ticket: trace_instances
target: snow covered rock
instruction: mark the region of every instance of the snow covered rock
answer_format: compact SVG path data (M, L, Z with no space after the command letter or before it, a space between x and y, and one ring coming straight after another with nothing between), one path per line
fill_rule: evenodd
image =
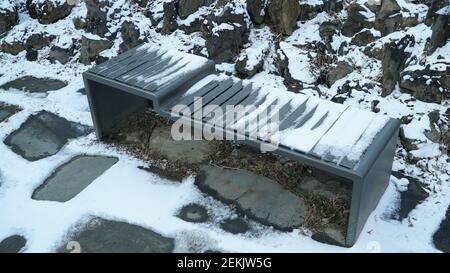
M240 57L238 59L236 63L235 68L239 76L246 78L250 78L256 74L262 67L264 63L265 58L269 50L269 43L262 42L259 44L255 44L255 45L244 50Z
M365 30L358 33L352 38L351 43L358 46L364 46L373 42L377 39L376 38L374 34L371 30Z
M405 67L405 63L410 54L406 49L409 47L414 46L415 42L415 37L411 35L407 35L398 41L394 41L385 45L383 50L384 52L384 56L382 61L383 77L382 86L383 84L382 96L386 96L392 93L396 86L400 80L400 73Z
M130 0L131 2L136 4L140 6L142 8L148 7L147 6L150 0Z
M230 2L221 7L218 7L213 13L209 15L205 27L204 25L203 37L206 41L205 45L207 49L209 57L216 61L217 63L226 62L230 62L237 56L240 49L247 40L248 38L248 31L246 19L243 11L237 8L236 4L234 2Z
M109 32L107 25L107 8L113 4L108 0L85 0L86 5L87 9L86 22L87 22L86 31L87 31L93 34L98 35L102 37Z
M363 6L357 3L353 3L347 8L348 18L344 23L341 31L344 36L351 37L365 28L372 28L373 24L373 17L372 19L373 14L370 10Z
M212 4L215 1L209 0L179 0L178 6L179 4L178 13L180 17L180 18L184 19L188 17L190 15L196 12L200 7Z
M275 30L280 33L289 35L292 34L295 25L300 14L300 3L296 0L271 0L268 5L268 12L269 18L274 27Z
M386 35L396 30L397 30L399 24L402 17L400 13L401 9L399 5L397 4L396 0L383 0L380 10L377 13L375 21L375 28L380 31L382 35Z
M401 74L401 78L400 87L402 92L409 93L417 99L426 102L442 103L445 100L450 99L450 67L447 67L447 69L442 71L432 70L427 67L423 70L405 71Z
M49 53L49 55L48 59L53 63L57 61L62 64L65 64L70 61L71 57L74 55L74 51L75 47L73 40L69 37L64 37L62 35L52 47Z
M50 45L50 44L55 38L55 36L46 34L47 33L34 33L27 38L26 43L26 47L30 47L34 49L39 50Z
M300 3L300 13L298 19L302 21L309 20L315 18L317 14L323 11L324 7L323 2L321 1L317 1L301 0ZM332 2L335 0L331 0L328 2Z
M68 4L67 0L27 0L26 7L31 17L38 20L41 24L50 24L64 18L69 15L73 7L73 6Z
M17 8L14 1L10 0L3 0L0 4L0 34L1 34L10 30L13 26L17 24L19 18L18 15Z
M126 21L122 23L121 30L121 34L123 41L120 45L120 52L124 52L138 45L143 43L140 32L138 28L134 23L127 21Z
M106 39L93 35L88 35L90 36L83 36L82 39L82 44L80 52L80 62L84 64L89 64L93 61L97 60L99 56L99 53L103 51L104 50L111 48L114 44L112 42Z
M247 0L247 10L249 14L252 21L256 24L263 24L266 13L266 7L267 1L265 0Z
M347 62L341 61L342 62L338 62L336 66L330 69L326 76L327 84L330 87L338 80L343 78L353 71L353 67L349 64Z
M336 23L330 22L324 22L320 25L319 30L319 32L320 36L323 40L331 42L334 34L337 33L339 27Z

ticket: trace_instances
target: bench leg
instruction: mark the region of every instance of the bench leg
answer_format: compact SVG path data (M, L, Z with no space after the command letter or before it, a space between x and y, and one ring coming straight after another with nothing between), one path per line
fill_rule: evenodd
M84 78L86 92L97 137L100 140L104 139L110 133L112 128L124 120L128 116L140 111L142 111L151 106L151 104L148 100L114 88L100 83L89 80Z

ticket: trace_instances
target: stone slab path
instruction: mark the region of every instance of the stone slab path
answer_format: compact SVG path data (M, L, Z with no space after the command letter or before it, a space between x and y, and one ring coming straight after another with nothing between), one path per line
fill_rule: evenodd
M58 90L67 86L67 83L56 79L44 78L38 78L30 76L25 76L9 82L1 86L0 85L0 89L7 90L12 89L16 89L33 93L44 93L50 91Z

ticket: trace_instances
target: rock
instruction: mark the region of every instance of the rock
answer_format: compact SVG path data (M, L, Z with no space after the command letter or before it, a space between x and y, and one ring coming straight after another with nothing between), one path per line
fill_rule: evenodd
M178 28L177 17L177 10L176 3L174 2L164 2L163 8L164 12L163 20L162 33L167 34L169 34L173 32Z
M68 4L67 1L54 1L26 0L26 7L31 17L35 19L38 19L39 23L44 24L50 24L64 18L69 15L71 11L73 6Z
M365 46L375 41L376 39L374 35L371 30L365 30L358 33L352 38L351 43L358 46Z
M364 28L372 28L373 23L370 19L365 16L368 10L362 6L357 3L353 3L347 8L348 18L344 23L342 27L341 31L344 36L351 37L362 30Z
M80 62L87 65L94 61L99 57L98 54L104 50L111 48L114 44L109 40L94 36L90 35L88 36L84 36L83 34L82 38L80 54Z
M30 47L36 50L39 50L50 45L50 44L54 39L55 37L52 35L48 35L44 33L34 33L27 38L26 43L25 42L26 47Z
M263 41L261 44L253 46L244 50L244 51L238 59L235 65L235 68L239 76L243 78L250 78L260 71L263 66L265 58L269 50L269 44L262 45Z
M121 34L123 41L120 45L119 48L120 52L122 53L126 51L143 43L144 42L141 38L141 36L140 32L138 28L134 23L127 21L126 21L122 23L121 30Z
M448 0L431 0L431 3L426 16L425 23L426 25L430 26L434 23L437 16L439 15L438 12L439 11L445 7L448 6Z
M69 236L71 241L75 241L79 243L81 253L171 253L174 249L174 239L163 236L151 230L135 225L130 224L123 222L112 221L99 218L94 218L85 226L83 230L74 234ZM67 252L71 250L66 243L58 249L61 252Z
M383 50L384 54L382 63L383 75L382 84L383 86L381 95L384 97L391 94L400 80L400 72L404 69L405 63L410 54L405 50L409 47L414 46L415 42L414 36L410 35L406 35L399 41L394 41L385 45Z
M374 58L378 60L382 60L384 55L384 47L380 47L375 44L369 44L369 45L365 47L363 51L365 55L366 55L369 57Z
M343 1L341 0L323 0L323 10L329 13L336 13L340 12L343 8Z
M399 132L399 136L400 142L404 149L408 152L415 150L418 150L418 145L417 147L418 140L413 139L406 137L403 127L401 127Z
M299 5L300 5L300 12L298 18L298 20L303 21L310 20L316 17L319 13L323 11L324 7L322 3L314 1L310 3L309 1L301 1ZM329 3L333 2L335 0L330 0Z
M450 98L450 69L448 66L446 70L442 71L431 70L428 66L422 70L407 71L401 72L400 90L405 93L409 93L417 99L425 102L429 102L440 103Z
M140 6L142 8L146 8L150 0L131 0L131 2L136 4Z
M450 207L449 207L446 212L445 217L441 223L438 230L434 233L433 238L433 242L436 248L440 250L445 253L450 253Z
M26 55L25 55L27 60L30 61L36 61L38 58L38 51L30 47L27 47L26 51Z
M82 29L86 29L87 25L87 22L85 18L79 17L77 17L73 19L73 22L75 29L81 30Z
M429 193L424 190L424 184L419 180L415 178L407 176L401 172L392 172L392 175L399 179L405 179L409 182L406 190L400 193L401 199L400 206L398 212L398 220L402 221L403 219L407 218L411 211L415 209L417 205L422 203L425 199L429 197Z
M207 221L208 221L209 217L207 210L203 207L199 205L193 204L189 204L191 205L184 206L179 213L177 217L185 221L195 223L203 223Z
M383 0L380 9L376 15L375 23L374 27L381 32L382 35L384 36L397 30L402 19L402 15L400 13L401 9L399 5L397 4L396 0Z
M0 34L2 34L8 31L14 26L18 23L19 18L15 1L11 0L2 0L2 4L0 6Z
M428 115L430 122L430 129L424 131L424 135L431 141L435 143L439 143L443 140L445 141L445 137L446 133L445 132L445 128L440 127L440 114L439 110L435 110L431 112ZM445 143L449 143L450 142L443 142Z
M86 24L86 31L99 36L104 37L109 31L107 27L107 15L108 9L111 5L110 0L84 0L87 8Z
M76 138L88 134L91 130L91 128L76 123L70 122L65 119L45 111L42 111L34 115L31 115L19 128L6 137L4 143L12 149L12 151L21 156L29 161L35 161L54 155L67 143L69 139Z
M335 67L331 68L327 74L326 79L328 87L330 87L338 80L343 78L353 71L353 67L349 64L346 62L342 61L337 63Z
M331 42L334 34L337 33L338 27L338 25L332 22L324 22L320 25L319 30L319 34L323 40L327 42Z
M209 5L213 3L215 1L211 0L179 0L178 15L179 13L180 18L185 19L190 15L196 12L200 7Z
M248 39L247 25L244 14L237 14L233 2L231 2L223 7L222 8L222 12L213 13L209 15L204 26L203 36L206 41L205 45L207 49L209 57L213 59L216 63L231 62L237 57L238 53L243 45Z
M56 61L62 64L65 64L69 62L74 53L74 47L64 48L59 47L57 46L53 46L50 51L49 54L49 60L53 63L57 62Z
M338 246L341 247L345 247L345 236L342 232L337 229L331 228L325 228L324 231L319 232L312 235L311 238L312 239L321 243Z
M296 0L271 0L268 4L268 15L271 22L275 30L276 31L283 34L288 35L292 34L294 28L296 24L300 14L300 3Z
M265 18L266 12L266 7L267 1L265 0L247 0L247 10L253 23L259 25L263 23Z
M274 60L274 64L276 68L277 75L278 75L284 78L284 83L287 88L289 91L298 92L303 86L303 84L299 81L293 78L290 72L289 67L289 59L282 49L280 48L280 44L281 43L277 42L275 44L276 56Z
M373 100L371 103L371 111L375 113L379 113L380 112L380 108L378 108L378 106L380 102L379 100Z
M21 110L18 106L6 104L0 102L0 122L2 122L6 120L13 115ZM1 175L0 178L1 180Z
M242 234L247 232L250 228L248 224L242 219L241 218L238 218L234 219L227 219L220 224L222 225L220 225L223 230L229 232L233 234Z
M2 44L1 45L1 51L5 53L10 53L8 54L16 55L25 50L25 47L22 41L18 40L14 40L10 41L3 40Z
M427 54L430 55L439 47L441 47L445 45L450 38L450 15L438 15L432 27L432 33L427 49Z
M0 89L6 90L11 89L16 89L32 93L44 93L44 92L57 90L67 86L67 83L59 80L48 78L38 78L30 76L25 76L9 82L1 86L0 85Z
M22 236L18 235L14 235L3 239L0 243L0 253L19 253L25 246L27 242L25 238Z
M303 199L284 189L277 183L264 177L256 175L248 171L224 169L216 167L204 166L196 178L195 184L204 192L224 202L236 205L239 211L246 214L248 217L260 222L263 224L272 226L278 229L288 231L298 228L303 224L306 213L306 206Z

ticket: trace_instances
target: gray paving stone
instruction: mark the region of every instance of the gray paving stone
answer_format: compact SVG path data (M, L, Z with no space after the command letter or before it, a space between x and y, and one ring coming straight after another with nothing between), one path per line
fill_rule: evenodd
M174 239L165 237L151 230L135 225L122 222L113 221L97 218L92 221L80 232L72 236L70 240L78 242L81 248L81 252L86 253L169 253L173 251L174 247ZM60 248L59 252L66 252L66 244Z
M221 224L221 228L224 230L233 234L240 234L245 233L250 230L250 228L247 222L240 218L235 218L237 219L227 219L222 223Z
M30 161L35 161L55 154L67 143L69 139L76 138L87 134L92 131L92 128L72 122L46 111L42 111L37 114L31 116L21 125L19 129L10 134L4 141L6 145L10 146L13 151Z
M9 82L1 86L0 85L0 89L8 90L11 89L16 89L25 91L33 93L44 93L44 92L57 90L67 86L67 83L59 80L48 78L38 78L31 76L25 76Z
M198 223L202 223L206 222L209 218L207 210L203 207L199 205L195 204L191 204L183 207L178 215L179 218L185 221L189 222Z
M25 247L26 243L27 242L25 238L19 235L14 235L9 237L8 237L1 241L0 244L0 253L17 253Z
M236 205L238 209L249 217L263 224L272 226L278 229L289 231L293 229L298 228L303 224L307 208L303 199L284 189L274 181L247 171L226 169L208 166L203 166L200 173L196 178L196 185L203 191L224 202Z
M69 201L92 183L96 179L116 163L118 162L118 159L113 157L93 156L76 156L67 163L59 167L54 172L43 184L34 191L32 198L36 200L43 200L63 202Z
M12 105L5 104L0 102L0 122L2 122L7 119L14 114L19 111L20 111L20 108L16 106Z

